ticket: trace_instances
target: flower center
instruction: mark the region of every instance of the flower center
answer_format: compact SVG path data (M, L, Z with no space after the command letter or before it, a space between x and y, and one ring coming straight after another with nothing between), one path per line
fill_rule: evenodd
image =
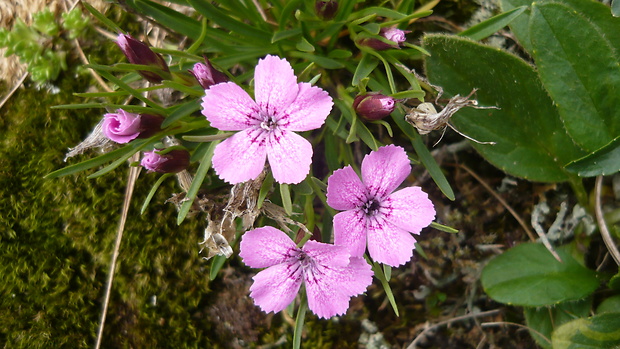
M377 214L380 208L380 202L373 198L369 200L362 206L362 210L366 213L367 216L373 216Z
M261 128L267 131L270 131L274 129L277 125L277 121L276 121L274 116L272 115L267 115L263 114L261 115L263 119L263 120L260 125Z

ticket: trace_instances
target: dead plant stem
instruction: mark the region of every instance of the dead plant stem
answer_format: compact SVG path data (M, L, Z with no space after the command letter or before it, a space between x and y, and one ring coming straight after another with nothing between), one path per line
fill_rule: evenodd
M608 229L603 215L602 208L601 200L602 176L597 176L595 183L595 214L601 235L605 244L607 248L617 265L620 265L620 252L611 235Z

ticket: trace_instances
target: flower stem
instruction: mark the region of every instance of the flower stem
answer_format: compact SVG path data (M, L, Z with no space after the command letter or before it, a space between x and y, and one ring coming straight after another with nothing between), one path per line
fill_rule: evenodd
M303 327L305 320L305 316L307 309L307 297L301 297L301 303L298 309L296 318L295 325L293 340L293 348L296 349L300 348L302 332L303 332Z

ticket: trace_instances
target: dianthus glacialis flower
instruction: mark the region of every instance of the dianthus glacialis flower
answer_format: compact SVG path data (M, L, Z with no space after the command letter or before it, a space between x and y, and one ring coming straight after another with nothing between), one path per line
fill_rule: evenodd
M164 118L158 115L129 113L122 109L118 109L116 113L108 113L104 115L104 120L102 126L102 130L105 136L116 143L122 144L127 143L136 138L148 138L160 131L160 128Z
M246 265L255 268L266 268L253 277L254 282L250 289L250 295L261 309L266 312L278 312L286 308L295 298L302 284L305 285L309 309L319 317L326 318L343 314L347 311L351 297L363 293L371 283L373 273L369 264L362 258L351 258L349 250L345 247L311 241L306 242L301 249L283 232L275 228L266 226L245 233L240 244L240 255Z
M417 234L432 222L435 216L434 206L426 194L418 187L409 187L393 192L410 174L411 168L410 162L403 148L392 145L388 145L370 153L363 160L361 169L362 175L361 180L350 166L335 171L328 181L327 202L332 208L345 211L335 215L333 220L335 245L349 246L353 257L362 256L367 244L369 255L373 260L392 266L402 265L412 258L415 240L411 233Z
M333 105L331 97L322 89L303 82L299 84L290 64L284 59L269 55L257 63L254 78L255 90L255 101L240 87L231 81L214 85L207 90L202 105L202 112L214 128L226 131L240 131L216 146L212 160L213 168L220 177L231 184L241 183L258 177L268 159L274 177L277 182L295 184L301 182L309 172L312 154L312 147L309 141L293 132L313 130L321 126L330 112Z
M174 149L169 151L164 154L158 154L163 151L160 149L154 149L153 151L145 152L140 164L149 171L163 173L177 173L186 169L189 165L190 155L188 151L181 149Z

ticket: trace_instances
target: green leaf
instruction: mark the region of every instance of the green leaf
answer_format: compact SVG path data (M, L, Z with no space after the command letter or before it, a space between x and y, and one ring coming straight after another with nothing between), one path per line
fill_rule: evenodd
M97 10L91 5L86 2L82 3L82 5L94 16L101 22L107 26L112 32L117 33L124 33L124 32L119 26Z
M587 18L565 5L556 3L533 4L530 22L530 34L534 57L542 82L557 106L566 128L576 143L586 150L593 151L602 147L620 135L620 96L612 92L620 90L620 67L618 63L619 56L605 34Z
M620 273L618 273L611 278L609 282L609 288L615 290L620 290Z
M387 297L397 317L399 316L399 312L393 293L389 284L388 279L384 273L384 271L380 264L374 261L371 265L376 278L380 281L383 287Z
M160 177L153 186L147 196L142 206L140 213L142 216L146 210L152 198L161 184L162 184L165 179L173 175L174 174L168 173L161 175Z
M481 40L493 34L506 26L527 9L527 6L521 6L495 16L490 18L467 29L458 34L460 36L468 37L474 40Z
M315 47L305 38L303 36L297 43L296 45L296 49L303 52L313 52L315 51Z
M432 56L426 59L427 76L432 83L442 86L447 95L467 95L475 88L479 89L473 97L483 106L496 106L502 109L476 109L468 107L462 109L453 116L451 122L461 132L479 141L495 141L496 145L471 144L487 160L499 168L513 175L534 181L549 182L567 181L572 174L565 171L564 164L585 155L565 132L557 111L541 84L535 71L529 64L514 56L495 48L479 44L469 40L446 35L429 35L424 40L425 47L431 52Z
M280 186L280 192L282 200L283 207L285 211L288 216L292 216L293 212L292 203L289 185L284 183L280 183L279 188Z
M599 283L595 272L584 267L580 264L567 252L561 248L557 251L563 262L557 261L553 256L542 244L525 243L515 247L496 257L487 264L482 272L481 281L486 293L496 301L512 305L531 306L533 307L551 305L566 301L583 299L589 295L598 287Z
M258 44L270 44L272 35L264 30L257 28L238 20L225 13L213 5L209 1L197 0L186 0L196 11L221 26L240 35L252 40L251 42Z
M301 349L301 342L306 313L308 308L307 305L307 296L302 295L301 300L300 306L299 306L295 322L295 325L293 337L293 349Z
M88 160L59 169L48 174L43 178L50 179L57 178L69 175L102 165L103 164L118 158L129 152L133 152L135 144L131 143L123 147L110 152Z
M302 34L302 29L300 28L294 28L292 29L279 31L274 33L271 39L271 43L275 43L281 40L282 40L297 36Z
M186 196L186 199L179 210L179 213L177 219L177 224L180 225L188 214L191 207L205 178L207 173L211 166L211 159L212 159L214 150L219 141L213 141L209 146L203 157L200 162L199 168L196 172Z
M358 64L353 77L352 83L353 87L359 85L360 81L367 77L376 68L378 64L378 60L371 55L363 52L362 58Z
M164 128L185 117L190 115L201 108L201 100L197 99L175 106L171 108L173 110L170 114L164 121L161 127Z
M594 152L587 156L569 163L566 167L568 171L576 173L581 177L588 177L613 174L620 171L620 136L619 136L611 142L602 148Z
M620 17L620 1L616 0L612 0L611 5L611 11L613 16L616 17Z
M136 140L131 143L132 147L127 150L129 150L120 157L110 164L106 166L98 171L86 177L92 179L99 177L115 169L124 163L132 156L137 152L138 152L148 145L151 139L139 139L141 140Z
M139 13L149 16L155 20L155 22L163 25L168 28L193 40L197 40L201 34L201 26L200 22L168 7L149 0L134 0L132 1L127 1L127 3L132 5Z
M456 229L448 226L447 226L434 222L433 221L430 225L430 227L435 229L449 233L457 233L460 231Z
M328 69L339 69L345 67L342 63L334 59L322 56L312 54L298 51L291 51L290 54L291 56L304 59L313 62L322 67Z
M555 306L549 307L539 307L535 308L525 307L524 312L527 327L535 331L530 331L530 334L540 346L546 349L551 349L551 337L553 330L563 324L580 317L588 317L592 304L592 297L588 297L587 299L573 302L563 302ZM540 335L538 333L542 334L544 338Z
M605 348L617 348L620 344L620 312L614 313L606 313L587 318L576 319L561 326L553 333L552 338L553 349L582 349Z
M597 314L608 313L612 313L620 311L620 295L616 295L605 299L597 306L596 312Z
M215 280L219 272L225 263L227 259L226 256L222 255L215 255L212 262L209 273L209 278L211 281Z

